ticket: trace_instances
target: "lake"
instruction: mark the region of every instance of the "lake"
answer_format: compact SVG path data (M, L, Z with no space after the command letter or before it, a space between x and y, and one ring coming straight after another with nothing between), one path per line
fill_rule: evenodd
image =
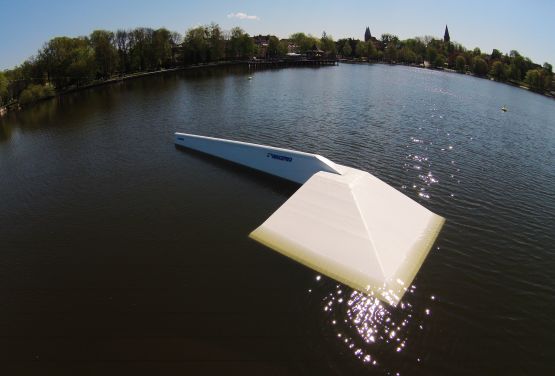
M341 64L335 67L250 71L245 67L210 68L147 77L62 96L0 119L0 362L5 374L149 374L202 373L279 374L494 375L553 374L555 365L555 100L514 87L463 75L398 66ZM295 185L174 147L173 133L177 131L237 140L318 153L338 163L366 170L447 219L442 232L400 306L392 309L249 240L248 236L297 190Z

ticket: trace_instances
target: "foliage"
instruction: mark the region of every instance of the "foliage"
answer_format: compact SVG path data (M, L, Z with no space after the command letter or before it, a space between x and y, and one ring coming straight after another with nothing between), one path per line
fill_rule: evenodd
M185 44L185 58L186 62L191 63L201 63L206 61L208 57L208 51L209 47L208 40L208 32L207 28L202 26L198 26L190 29L186 32L184 46Z
M524 81L532 87L533 89L541 91L545 90L550 88L552 80L552 75L548 69L536 68L538 69L532 69L527 71Z
M332 37L323 32L322 36L320 40L320 48L329 55L331 56L335 56L336 52L336 46L334 41Z
M367 42L367 54L369 59L377 59L378 57L378 51L373 41L371 41L371 40Z
M19 101L22 105L24 105L32 103L42 99L54 96L55 92L54 88L49 84L41 85L31 84L25 89L24 89L20 96Z
M268 48L268 52L270 57L277 57L281 55L280 44L280 43L279 39L275 36L271 36L269 37Z
M172 55L172 48L175 44L172 39L176 36L174 32L173 36L169 30L162 28L154 31L152 37L152 61L155 68L169 67L171 65L174 55ZM179 35L178 38L179 41Z
M434 67L439 68L444 68L446 61L446 59L444 55L442 54L438 54L432 64L433 64Z
M399 60L406 63L413 64L418 62L418 58L415 52L409 47L403 47L399 52L398 56Z
M296 45L300 48L300 53L305 53L310 50L311 50L314 45L319 46L320 41L312 35L307 35L304 33L301 32L290 35L289 39Z
M365 57L369 57L367 55L366 43L362 41L359 40L356 45L355 52L355 56L359 58Z
M397 48L395 44L390 42L387 46L384 51L384 59L389 62L393 62L397 60Z
M1 105L6 102L7 102L8 96L8 80L3 72L0 71L0 105Z
M342 55L345 57L350 57L352 54L352 49L349 40L345 40L345 41L342 47Z
M473 72L477 75L482 76L486 75L488 72L488 65L485 60L480 57L476 57L474 60L473 68Z
M465 72L466 68L466 62L465 58L461 55L458 55L455 60L455 68L457 71L462 73Z
M501 81L505 81L507 78L507 70L508 70L503 62L499 61L495 61L492 65L491 71L490 72L490 76L497 80Z
M398 47L399 39L397 36L387 33L381 35L381 42L385 49L386 48L389 46L390 46L397 48Z
M251 37L239 27L236 27L231 30L230 38L227 44L227 56L233 58L245 58L252 57L254 53L254 43ZM284 52L281 48L281 52Z
M206 29L205 33L208 38L208 55L207 57L209 61L218 61L222 59L225 55L225 42L223 37L223 33L219 25L213 23L204 29Z
M90 42L91 46L94 51L94 57L97 69L97 78L109 78L114 73L117 68L117 51L115 45L115 37L113 32L102 30L94 30L90 37Z
M427 58L430 63L431 63L435 62L436 58L437 58L438 54L437 50L433 47L429 47L427 50Z
M492 60L497 60L502 58L502 56L501 52L497 49L493 49L493 50L490 56Z

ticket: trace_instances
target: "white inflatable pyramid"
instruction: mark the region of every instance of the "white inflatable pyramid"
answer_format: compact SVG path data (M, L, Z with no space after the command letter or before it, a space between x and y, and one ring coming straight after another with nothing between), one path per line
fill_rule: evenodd
M393 305L397 304L411 283L442 227L444 220L375 177L363 171L341 166L345 170L342 175L325 172L317 172L284 204L250 235L254 239L283 254L305 265L360 291L371 293Z
M375 177L364 171L336 164L318 155L260 145L180 133L175 133L176 144L231 161L302 184L299 190L258 228L250 234L253 239L317 271L360 291L375 295L380 299L394 305L398 303L412 282L434 242L444 222L443 218L435 214Z

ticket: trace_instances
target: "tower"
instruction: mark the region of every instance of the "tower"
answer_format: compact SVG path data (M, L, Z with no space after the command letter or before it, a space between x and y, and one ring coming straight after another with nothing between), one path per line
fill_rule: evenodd
M447 25L446 24L444 35L444 41L445 43L449 43L450 41L450 37Z
M365 31L365 34L364 39L366 43L368 41L372 38L369 27L367 27Z

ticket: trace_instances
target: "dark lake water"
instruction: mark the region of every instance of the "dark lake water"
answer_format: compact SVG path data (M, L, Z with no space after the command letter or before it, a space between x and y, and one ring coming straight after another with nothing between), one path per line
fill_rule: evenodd
M317 69L304 68L253 72L236 68L189 71L145 78L68 95L0 119L0 366L5 374L259 374L520 375L555 374L555 101L518 88L461 75L395 66L344 65ZM252 241L247 237L299 187L173 147L175 130L319 153L336 162L369 171L448 220L401 306L394 309L371 300Z

